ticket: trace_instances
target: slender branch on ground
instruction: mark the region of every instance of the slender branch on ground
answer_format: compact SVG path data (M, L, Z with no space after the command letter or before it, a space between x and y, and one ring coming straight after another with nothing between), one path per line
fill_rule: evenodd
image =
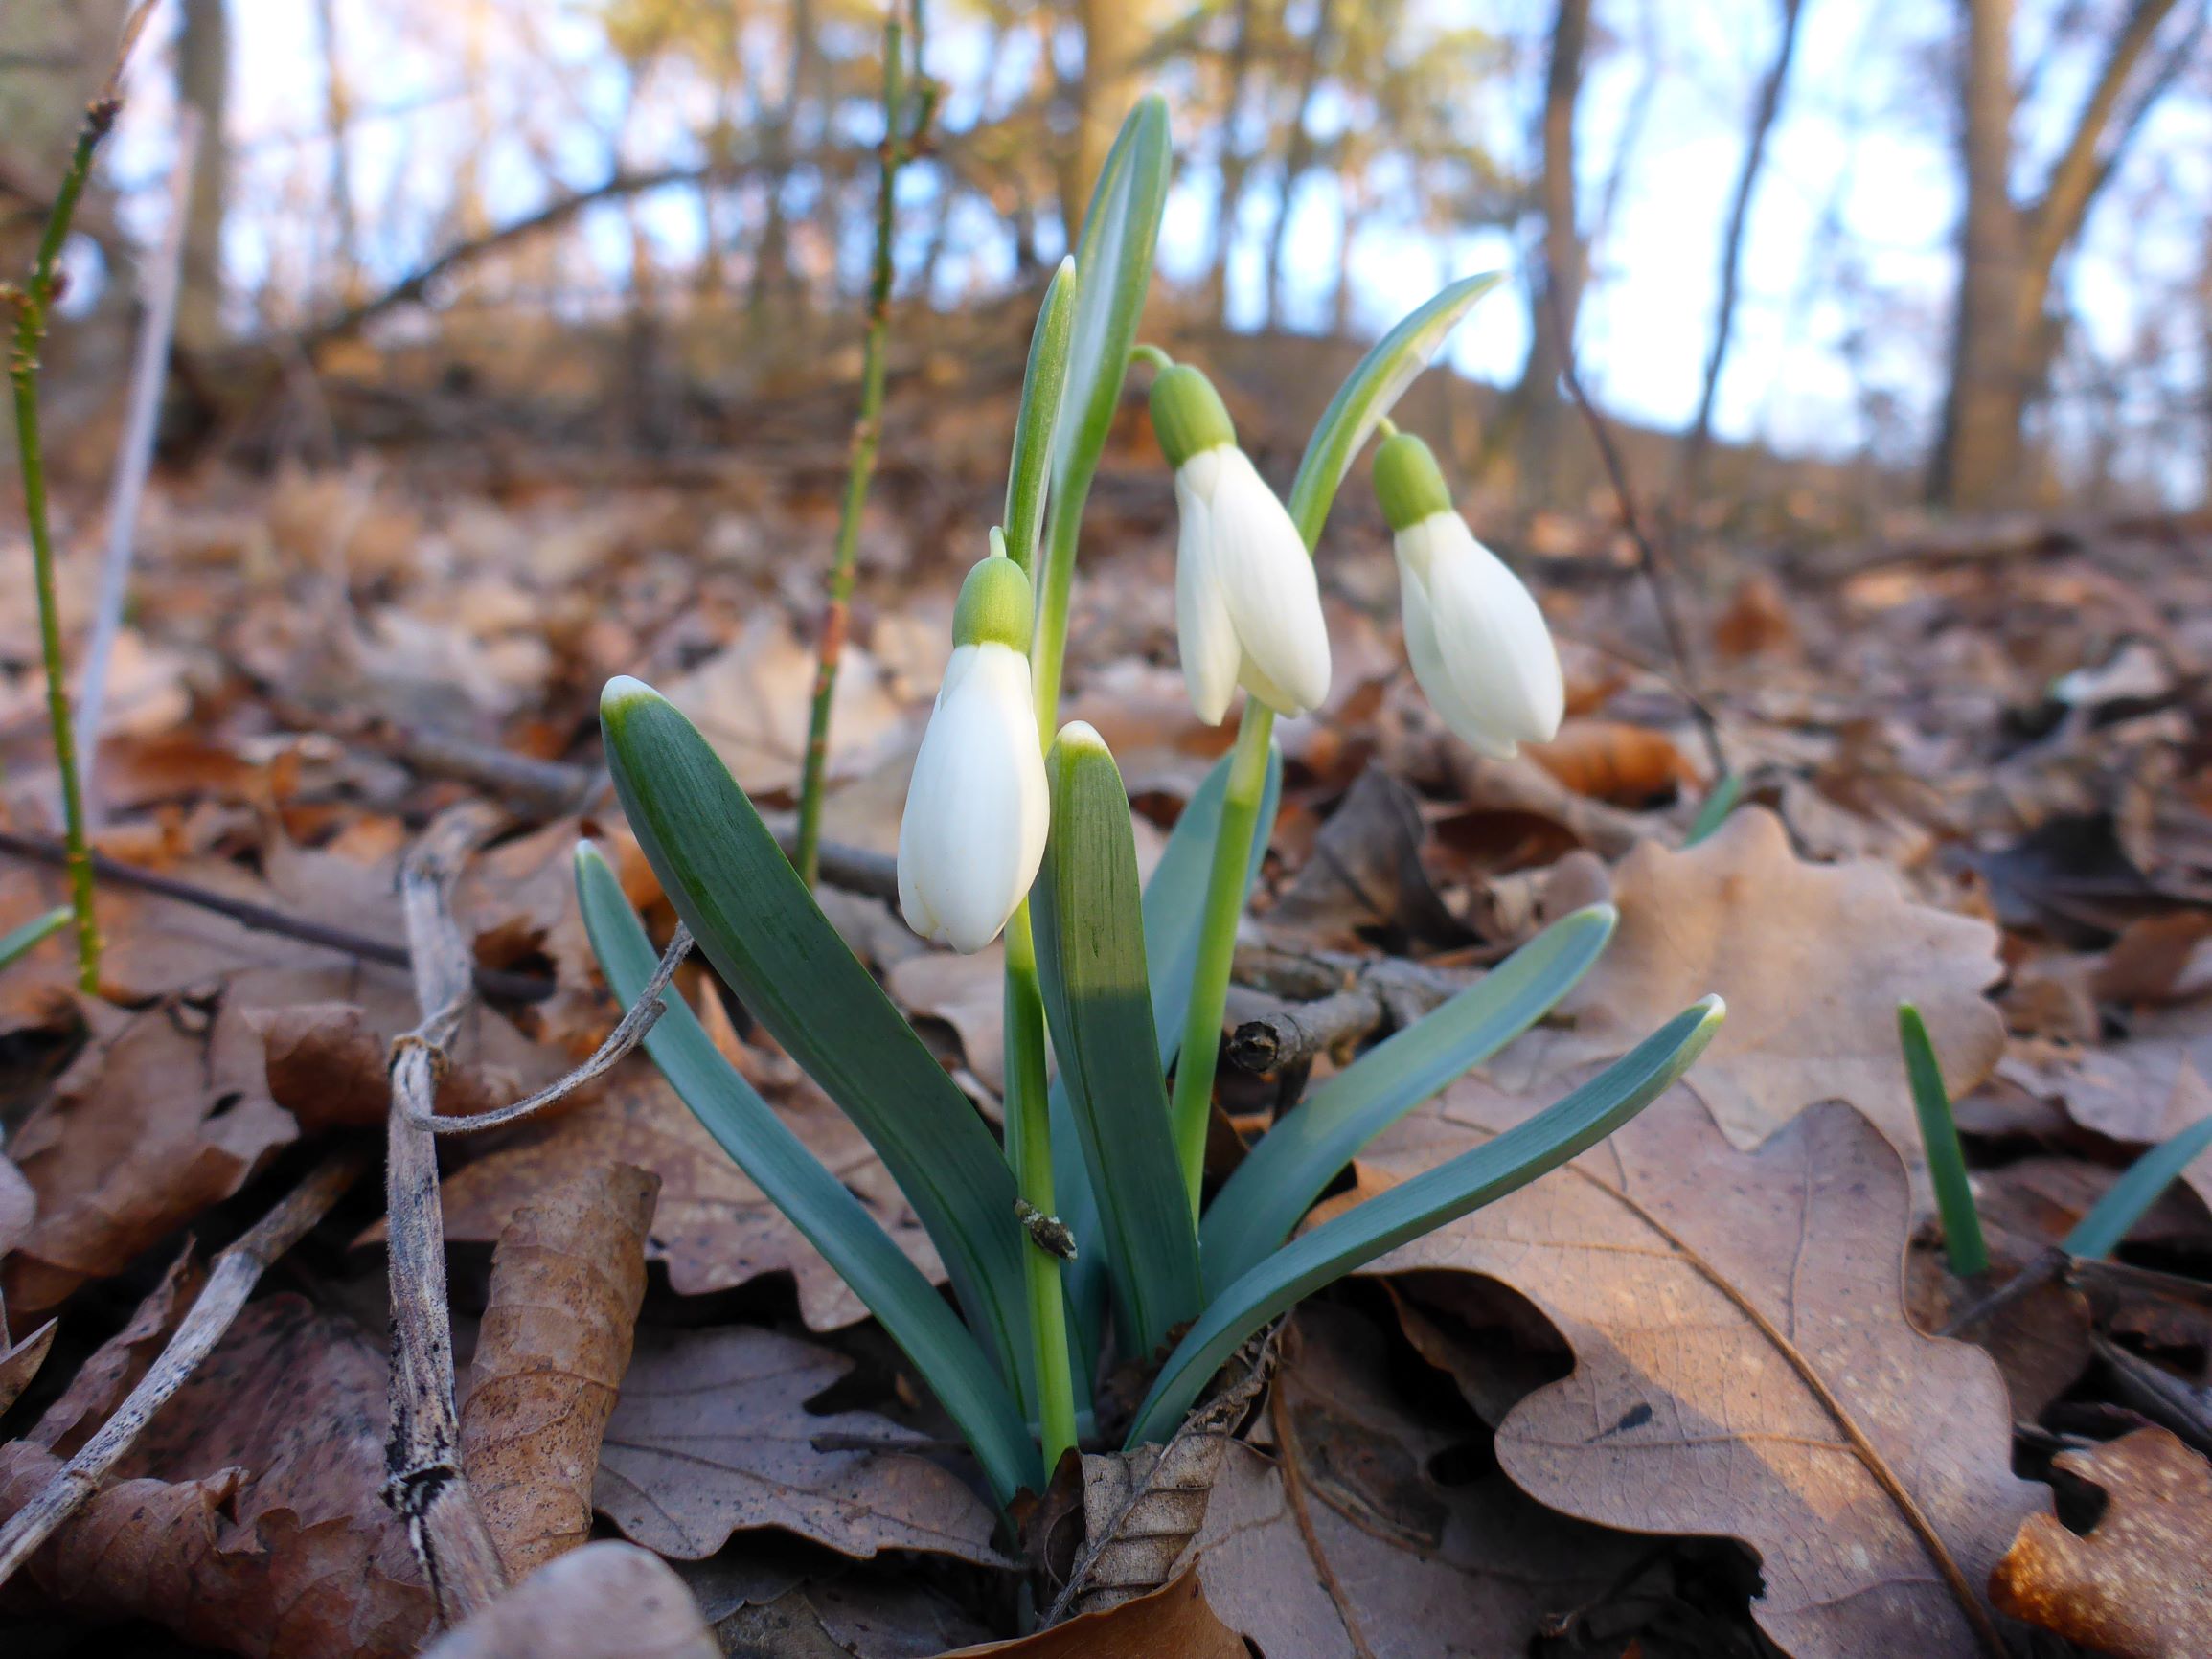
M539 1091L509 1105L467 1116L416 1116L412 1122L434 1135L467 1133L499 1126L524 1120L602 1077L640 1043L666 1010L662 999L675 970L691 950L694 940L680 920L669 944L640 994L598 1050L580 1066Z
M400 892L421 1023L392 1044L387 1148L388 1272L393 1352L385 1500L401 1518L434 1596L441 1625L455 1626L505 1591L506 1576L459 1460L451 1333L435 1139L417 1121L430 1113L453 1040L473 1002L470 947L452 916L451 896L464 861L496 826L497 812L480 803L466 803L438 816L409 852L402 866Z
M1622 457L1608 423L1589 398L1579 375L1571 333L1565 329L1555 295L1547 284L1542 305L1542 321L1558 342L1562 380L1589 430L1605 466L1625 525L1637 549L1640 568L1651 589L1668 646L1684 684L1695 686L1697 679L1687 633L1677 608L1671 573L1644 521ZM1713 765L1716 784L1730 772L1715 718L1701 697L1694 696L1689 701Z
M178 111L177 158L170 182L168 221L153 258L144 265L144 318L136 346L127 413L108 506L108 537L90 640L85 651L77 707L78 735L84 760L83 788L88 825L97 826L102 816L98 786L99 752L109 663L122 624L135 548L137 517L152 461L180 292L183 256L202 119L196 106L187 103Z
M359 1150L335 1153L316 1168L246 1233L216 1255L199 1296L156 1360L101 1429L0 1530L0 1584L5 1581L101 1488L108 1472L124 1457L151 1418L178 1390L213 1350L239 1311L265 1269L308 1233L364 1170L368 1160Z
M848 477L842 501L826 606L818 639L816 670L802 775L794 867L810 889L818 876L820 829L832 708L836 676L849 625L860 523L878 452L886 375L890 301L895 270L895 189L900 169L913 153L930 118L934 99L924 79L917 120L911 131L904 128L903 32L895 12L884 23L882 91L885 135L881 144L873 263L864 343L860 404L850 436ZM915 0L918 35L921 0Z

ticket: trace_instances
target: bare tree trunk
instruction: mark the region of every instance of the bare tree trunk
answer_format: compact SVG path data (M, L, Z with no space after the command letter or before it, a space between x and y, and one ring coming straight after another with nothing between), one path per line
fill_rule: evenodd
M1796 42L1803 0L1781 0L1781 36L1770 70L1761 87L1722 244L1720 295L1699 406L1684 449L1673 517L1676 534L1689 531L1703 488L1713 409L1731 337L1740 286L1744 237L1771 126L1779 109Z
M1567 425L1558 385L1576 326L1585 276L1586 247L1578 226L1575 121L1588 41L1591 0L1557 0L1541 121L1541 170L1538 192L1544 222L1541 267L1532 297L1532 343L1504 424L1516 430L1532 475L1548 490L1559 482L1561 455Z
M1085 40L1081 79L1073 85L1074 128L1060 157L1059 194L1068 243L1072 249L1092 192L1121 123L1134 98L1132 66L1141 49L1144 34L1141 14L1133 0L1076 0L1075 9Z
M328 205L336 236L338 291L344 307L356 306L364 296L357 224L350 162L351 90L345 73L336 22L334 0L315 0L315 22L324 73L325 125L331 152L328 187Z
M1303 59L1299 90L1288 137L1276 216L1270 232L1264 268L1263 289L1269 327L1277 326L1284 309L1281 274L1289 222L1298 185L1311 165L1312 147L1309 125L1311 106L1333 45L1333 0L1320 0Z
M201 115L199 150L188 215L175 333L179 345L189 352L203 352L219 345L223 337L223 231L228 186L225 120L228 100L230 35L226 0L185 0L177 74L180 101L194 105Z
M1230 52L1218 153L1220 191L1202 298L1203 315L1217 323L1224 320L1226 308L1226 276L1248 170L1248 159L1240 145L1238 130L1242 122L1252 59L1255 0L1236 0L1234 33Z
M786 94L780 109L767 125L763 147L763 177L765 193L764 219L748 293L748 308L757 323L770 301L789 286L788 233L783 199L791 169L796 118L815 50L812 0L790 0L790 51Z
M1353 292L1350 266L1363 205L1352 170L1347 168L1339 171L1341 213L1334 265L1334 275L1331 311L1331 334L1333 338L1344 338L1350 335Z
M2182 39L2173 44L2124 116L2120 112L2128 86L2176 0L2135 0L2107 50L2097 78L2040 198L2023 209L2010 195L2011 125L2016 109L2010 41L2013 0L1963 0L1967 23L1961 120L1967 190L1953 324L1950 380L1927 486L1930 499L1961 510L1983 510L2023 495L2023 422L2029 402L2044 382L2054 341L2044 317L2057 261L2076 237L2145 115L2191 55L2203 22L2201 11Z

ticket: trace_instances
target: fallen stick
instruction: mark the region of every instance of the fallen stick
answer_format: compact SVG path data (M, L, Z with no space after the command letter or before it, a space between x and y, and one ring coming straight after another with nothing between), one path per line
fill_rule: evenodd
M400 895L421 1023L393 1042L389 1067L391 1096L387 1146L388 1279L393 1345L385 1500L401 1518L434 1596L442 1627L457 1625L506 1590L506 1577L459 1460L450 1320L435 1137L414 1120L430 1114L449 1049L473 1000L470 948L452 917L450 898L464 860L499 822L496 809L473 801L451 808L435 818L402 861Z
M1310 1063L1322 1055L1366 1037L1385 1027L1402 1030L1473 982L1474 978L1419 964L1385 958L1359 966L1350 985L1322 996L1297 1000L1242 1022L1231 1033L1227 1053L1231 1062L1246 1072L1267 1073ZM1269 966L1280 974L1280 963Z
M0 1584L4 1582L91 1496L160 1407L172 1397L215 1347L245 1303L263 1271L317 1223L366 1167L366 1157L355 1149L334 1154L320 1165L247 1232L214 1257L204 1289L153 1365L104 1424L0 1531Z

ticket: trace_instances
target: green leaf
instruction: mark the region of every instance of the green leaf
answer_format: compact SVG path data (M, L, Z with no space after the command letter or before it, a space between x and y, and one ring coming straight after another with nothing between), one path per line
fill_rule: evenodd
M1206 1383L1245 1340L1310 1293L1398 1246L1509 1193L1590 1148L1626 1123L1679 1079L1711 1039L1724 1012L1719 998L1710 996L1678 1015L1608 1069L1544 1111L1490 1141L1378 1194L1277 1250L1217 1296L1170 1357L1139 1411L1127 1444L1167 1440Z
M1006 1375L1026 1400L1033 1379L1014 1179L990 1130L832 926L713 749L679 712L644 683L625 676L609 681L601 702L607 761L628 821L669 898L707 957L749 1011L846 1113L874 1147L936 1243L969 1326L987 1337Z
M10 966L69 923L75 914L69 906L60 906L17 927L0 938L0 969Z
M1904 1001L1897 1006L1900 1039L1951 1269L1960 1277L1971 1277L1988 1269L1989 1257L1968 1176L1951 1105L1929 1035L1916 1006Z
M1062 408L1079 286L1073 257L1064 258L1047 288L1032 338L1014 442L1004 522L1007 553L1026 574L1033 573L1038 536L1042 523L1055 440Z
M1200 1304L1197 1244L1169 1124L1169 1111L1147 978L1139 881L1126 789L1109 751L1087 727L1072 727L1057 739L1046 761L1052 787L1052 829L1032 902L1039 978L1051 1035L1096 1200L1100 1236L1136 1355L1150 1355L1163 1345L1174 1328L1196 1317Z
M1197 958L1204 893L1230 765L1226 755L1211 768L1178 818L1144 889L1142 909L1154 1033L1163 1078L1178 1048ZM1051 1093L1056 1188L1061 1217L1073 1230L1083 1252L1067 1268L1063 1281L1084 1364L1079 1371L1079 1383L1094 1370L1105 1311L1107 1274L1098 1233L1098 1216L1063 1083L1056 1077ZM1279 805L1282 777L1282 754L1273 749L1246 875L1248 891L1262 868Z
M1697 845L1717 830L1740 800L1745 785L1742 773L1731 772L1722 776L1701 804L1683 843L1684 848Z
M937 1292L848 1189L831 1173L728 1062L680 996L663 993L663 1013L646 1034L645 1047L671 1084L719 1145L853 1288L917 1369L973 1448L1002 1507L1022 1489L1042 1490L1042 1468L1021 1415L989 1358ZM586 843L577 851L577 883L582 916L609 987L626 1007L642 993L658 957L604 859Z
M2192 1162L2212 1147L2212 1116L2206 1116L2141 1156L2088 1212L2063 1241L2063 1248L2073 1257L2096 1261L2111 1254L2149 1209Z
M1311 437L1286 505L1310 549L1314 548L1334 497L1361 447L1410 383L1429 365L1444 342L1473 304L1504 281L1502 273L1486 273L1456 281L1402 320L1366 353L1338 390Z
M1200 1233L1206 1284L1228 1284L1258 1264L1286 1239L1311 1203L1370 1141L1413 1107L1526 1031L1574 987L1606 947L1618 919L1613 907L1600 903L1571 914L1531 941L1475 984L1357 1060L1278 1122L1251 1150L1210 1205Z

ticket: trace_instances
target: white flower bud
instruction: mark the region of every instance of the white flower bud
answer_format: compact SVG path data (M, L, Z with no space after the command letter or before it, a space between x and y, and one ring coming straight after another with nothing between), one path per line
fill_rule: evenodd
M901 827L898 866L901 911L915 933L966 954L991 943L1029 892L1043 855L1049 823L1049 790L1038 739L1026 643L1029 622L1028 583L1011 560L992 557L971 570L956 617L954 649L915 763Z
M1306 714L1327 698L1331 677L1330 648L1312 560L1288 512L1239 447L1217 394L1197 371L1178 365L1154 381L1153 422L1173 465L1180 523L1176 577L1176 610L1180 654L1188 692L1197 716L1208 724L1220 724L1238 685L1284 716Z

